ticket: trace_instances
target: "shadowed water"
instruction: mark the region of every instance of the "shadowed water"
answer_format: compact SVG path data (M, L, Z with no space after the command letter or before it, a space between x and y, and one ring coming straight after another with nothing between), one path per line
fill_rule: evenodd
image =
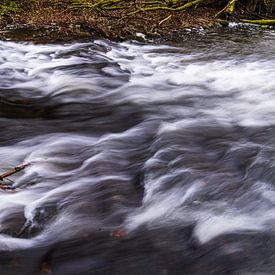
M59 275L96 274L275 274L275 268L275 64L275 33L254 31L184 35L181 43L170 45L141 44L133 42L115 43L100 40L59 45L35 45L28 43L0 42L0 167L2 172L21 163L32 163L24 171L12 176L14 192L0 191L0 274L55 274Z

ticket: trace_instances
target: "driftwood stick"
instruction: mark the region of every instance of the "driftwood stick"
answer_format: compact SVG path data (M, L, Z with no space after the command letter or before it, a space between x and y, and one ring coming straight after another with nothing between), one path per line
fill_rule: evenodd
M2 174L0 174L0 181L2 181L6 178L24 169L31 164L29 163L24 163L26 164L22 164L15 167L9 170Z

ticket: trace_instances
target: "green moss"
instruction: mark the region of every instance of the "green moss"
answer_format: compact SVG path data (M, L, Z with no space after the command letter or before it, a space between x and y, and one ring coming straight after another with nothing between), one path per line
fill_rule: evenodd
M275 19L271 19L269 20L265 19L259 20L253 20L241 19L240 22L245 23L255 24L262 25L275 26Z
M237 0L230 0L226 7L225 13L226 12L228 14L233 14L235 8L235 4Z
M9 14L18 12L20 10L18 5L15 1L5 0L0 5L0 14Z

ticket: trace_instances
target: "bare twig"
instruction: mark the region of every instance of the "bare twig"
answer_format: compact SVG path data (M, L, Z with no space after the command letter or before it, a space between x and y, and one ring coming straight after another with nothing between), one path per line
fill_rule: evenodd
M3 181L3 179L8 177L26 168L26 167L30 165L30 163L25 163L27 164L22 164L15 167L9 170L2 174L0 174L0 180Z
M163 24L165 21L169 20L172 16L173 15L169 15L169 16L165 18L159 22L159 25Z
M10 191L15 192L14 187L13 189L12 185L8 184L2 181L5 179L13 183L14 182L7 178L8 177L24 169L31 164L29 163L25 163L27 164L22 164L15 167L9 170L2 174L0 174L0 189L7 191Z

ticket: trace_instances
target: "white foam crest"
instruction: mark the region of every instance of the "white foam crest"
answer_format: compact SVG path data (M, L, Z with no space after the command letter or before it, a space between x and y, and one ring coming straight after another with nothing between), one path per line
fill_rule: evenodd
M64 96L64 102L78 101L82 98L83 102L92 99L95 94L100 94L101 88L100 81L102 81L102 76L98 80L92 71L88 71L79 75L72 70L73 66L78 66L82 64L93 67L95 67L94 62L91 58L96 50L91 50L91 55L82 56L78 56L71 53L83 49L88 52L90 51L89 46L95 44L89 43L79 43L64 45L35 45L28 43L0 42L0 49L2 49L0 67L0 71L6 75L1 84L4 88L15 89L20 90L23 96L30 98L38 98L53 95L53 96L63 94ZM108 58L103 54L97 55L103 60ZM80 97L80 92L82 97Z
M273 230L273 226L275 222L275 210L272 208L267 208L265 207L259 208L247 213L245 213L241 210L233 209L229 207L225 209L223 215L214 215L210 212L203 211L200 213L196 213L197 219L197 223L194 232L194 236L198 238L201 243L205 243L218 236L224 234L240 232L265 231ZM271 198L274 205L275 195L274 191L268 191L264 186L264 184L254 184L255 192L261 191L259 192L262 193L262 197L263 203L266 199L270 200ZM253 202L247 202L251 204Z
M56 184L47 182L46 178L54 178L58 176L71 175L74 173L74 169L66 170L60 170L57 164L70 164L75 162L74 155L68 155L68 147L72 150L76 150L90 147L94 143L96 139L90 137L77 135L50 134L50 135L41 136L12 145L0 148L1 149L2 165L14 167L24 161L32 164L21 172L11 177L11 178L16 179L15 186L19 187L19 191L15 193L6 193L0 194L0 209L12 207L15 205L22 205L26 206L35 201L48 194L48 190L51 189L50 196L52 196L59 189L55 190ZM31 180L42 176L45 180L37 187L38 192L34 186L34 188L20 190L21 184L28 184ZM39 188L43 186L48 188L43 189Z
M14 167L22 162L27 163L31 163L31 165L25 169L23 175L17 178L18 181L23 181L31 175L40 175L46 177L57 174L62 175L62 171L58 169L55 165L59 163L62 164L70 164L75 162L74 155L68 155L68 147L73 151L79 148L91 147L96 142L97 138L90 137L82 135L70 135L60 134L56 134L51 134L40 136L11 145L12 146L1 147L1 160L0 164L3 171L10 167Z
M265 219L257 219L260 217L253 217L246 215L230 215L216 216L212 216L205 212L205 217L201 220L198 221L194 231L194 236L203 244L220 235L229 233L245 231L260 231L264 229L264 223ZM275 213L273 213L273 218L275 218Z
M86 180L82 178L80 182L80 180L76 182L70 182L61 186L58 186L55 188L52 187L49 191L44 193L45 194L41 194L39 198L33 201L26 206L24 211L26 219L31 222L32 222L35 215L36 211L38 208L46 203L53 203L64 197L64 194L68 194L73 191L75 190L77 184L78 188L80 188L83 184L84 186L90 182L90 181L91 180L87 179Z
M61 55L61 54L76 50L79 50L79 48L89 47L92 43L73 43L60 45L58 44L49 44L45 45L41 44L23 43L14 42L10 41L0 41L0 49L2 50L6 50L12 52L17 52L22 53L28 57L29 58L37 58L37 55L41 54L44 55L54 54L55 55Z
M201 186L201 182L196 182L187 188L184 193L182 189L178 188L174 188L165 192L157 191L152 196L147 191L147 197L150 196L150 199L144 199L144 206L139 209L136 214L130 216L127 221L127 225L128 230L133 230L140 226L144 224L151 226L156 226L160 224L168 224L173 221L177 220L178 211L187 200L192 198L193 195L199 190ZM146 184L150 186L149 182Z
M275 192L273 187L263 182L256 182L245 192L240 193L234 200L226 201L226 194L224 194L225 198L214 202L203 200L200 196L206 193L203 179L192 183L185 189L176 187L163 191L160 188L165 188L167 176L163 176L156 179L150 179L149 177L145 187L145 197L143 201L143 206L134 213L130 215L127 221L126 226L128 230L132 231L143 225L150 227L161 227L167 225L180 225L195 224L194 235L201 243L205 243L223 234L259 231L266 231L273 230L273 226L275 222L275 211L272 207L275 202ZM242 201L243 207L240 206L240 201Z
M275 73L271 61L260 62L258 61L241 63L229 60L224 61L217 61L200 64L191 64L186 66L182 71L171 74L171 82L177 85L187 84L190 85L205 85L205 82L212 92L225 93L235 89L241 91L243 90L251 92L260 90L262 92L269 91L270 87L274 87L275 83L271 77Z
M239 60L226 58L219 60L212 59L205 61L200 60L201 53L187 54L180 48L166 46L163 48L156 45L145 46L128 43L124 43L122 48L114 48L106 54L117 61L121 67L130 71L131 75L130 82L118 89L117 93L123 94L123 98L128 101L130 100L142 105L145 104L175 101L188 96L198 97L217 96L217 100L213 103L204 105L202 97L198 110L206 116L215 118L222 123L231 123L249 126L270 125L274 120L274 114L273 110L275 102L275 97L273 92L275 88L275 69L273 59L269 59L259 60L251 57L246 59ZM173 54L166 53L164 49L174 51ZM231 95L228 100L222 97ZM196 112L196 108L192 108L193 113Z
M7 194L6 192L2 193L0 193L0 211L5 209L12 208L15 206L25 206L27 205L40 196L41 195L33 192L34 191L28 190L20 190L20 192L10 193Z
M1 245L0 251L13 251L17 249L25 249L33 247L36 242L34 240L19 238L12 237L4 234L0 234L0 247Z

